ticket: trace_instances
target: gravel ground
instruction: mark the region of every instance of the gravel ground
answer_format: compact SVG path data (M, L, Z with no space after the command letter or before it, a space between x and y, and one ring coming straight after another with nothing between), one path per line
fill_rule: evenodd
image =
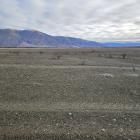
M5 140L84 140L140 140L140 68L139 70L140 62L140 48L112 49L63 49L29 49L0 49L0 139ZM127 54L125 59L122 59L122 54Z

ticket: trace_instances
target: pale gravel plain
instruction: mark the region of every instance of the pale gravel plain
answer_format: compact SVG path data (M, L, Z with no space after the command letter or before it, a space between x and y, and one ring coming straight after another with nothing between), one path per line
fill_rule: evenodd
M21 139L25 140L29 139L34 140L44 140L48 139L52 140L56 139L67 140L119 140L140 140L140 59L140 48L112 49L99 48L95 49L26 49L0 49L0 128L0 138L10 140ZM128 54L125 59L121 58L123 53Z

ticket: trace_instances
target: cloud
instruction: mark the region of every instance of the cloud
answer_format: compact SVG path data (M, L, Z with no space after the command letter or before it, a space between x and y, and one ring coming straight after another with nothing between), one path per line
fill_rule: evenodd
M54 35L70 36L99 41L110 41L114 40L121 41L140 41L139 34L140 36L140 17L139 13L140 5L140 0L116 0L118 1L110 0L92 0L88 1L84 0L29 0L0 0L0 28L5 28L28 29L34 29Z

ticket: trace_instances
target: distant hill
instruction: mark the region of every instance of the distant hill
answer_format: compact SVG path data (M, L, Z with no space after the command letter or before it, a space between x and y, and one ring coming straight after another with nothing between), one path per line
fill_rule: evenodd
M103 46L106 47L140 47L140 42L110 42L106 43L103 43Z
M122 43L114 42L100 43L98 42L85 40L77 38L68 37L60 36L53 36L34 30L22 30L4 29L0 29L0 47L54 47L59 48L63 47L66 48L70 47L73 48L78 47L76 48L87 47L140 47L140 42L120 42Z
M84 40L82 39L74 38L70 37L54 36L49 35L38 31L32 30L20 30L4 29L0 29L0 47L98 47L102 46L102 44L97 42Z

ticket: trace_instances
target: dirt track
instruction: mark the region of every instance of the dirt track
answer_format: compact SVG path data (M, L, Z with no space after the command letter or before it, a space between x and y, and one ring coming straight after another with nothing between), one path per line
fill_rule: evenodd
M50 66L40 65L29 65L15 64L0 64L0 67L6 67L4 68L8 67L23 68L44 68L51 69L49 68L53 69L51 68L58 69L71 69L69 68L75 69L79 69L77 68L81 69L85 69L90 68L97 69L95 68L100 69L122 69L131 70L134 68L130 67L122 67L108 66L91 66L87 65L81 66L73 66L67 65L69 66L55 65ZM140 65L137 65L136 68L136 70L140 70Z

